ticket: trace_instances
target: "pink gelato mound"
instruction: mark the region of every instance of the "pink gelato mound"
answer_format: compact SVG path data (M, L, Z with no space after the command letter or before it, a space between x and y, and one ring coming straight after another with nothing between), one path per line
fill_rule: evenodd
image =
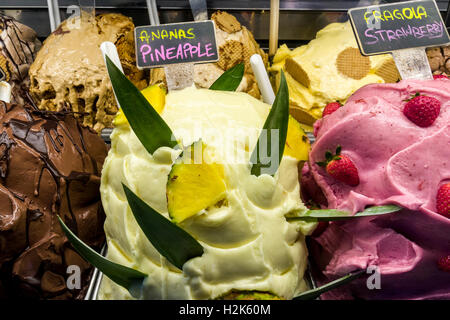
M313 200L328 208L347 210L353 213L364 210L366 206L393 204L401 206L403 210L385 215L330 223L324 232L312 238L311 247L313 259L322 272L321 276L323 281L334 279L354 270L375 266L379 267L381 289L369 289L367 283L368 275L340 290L333 290L321 298L404 299L450 299L450 273L440 270L437 264L440 257L450 255L450 219L436 213L436 193L441 185L450 181L450 80L405 80L395 84L376 84L366 86L356 92L342 108L318 121L315 126L316 141L310 154L310 159L303 169L302 187L304 200ZM360 181L359 186L351 187L332 178L315 162L324 161L326 150L334 152L338 144L342 146L342 153L350 157L358 169ZM402 111L407 99L417 92L438 99L441 104L441 111L435 122L427 128L421 128L406 118Z

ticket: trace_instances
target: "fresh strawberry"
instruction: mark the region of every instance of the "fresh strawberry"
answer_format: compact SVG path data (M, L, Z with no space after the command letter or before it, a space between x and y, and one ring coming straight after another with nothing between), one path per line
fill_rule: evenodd
M327 104L323 111L322 117L326 117L325 116L333 113L341 107L342 107L342 104L339 102L332 102Z
M411 121L417 125L421 127L427 127L433 124L440 112L441 103L435 98L427 96L421 95L417 92L406 104L403 110L404 115Z
M438 268L443 271L450 272L450 253L449 255L441 257L438 261Z
M436 80L449 80L449 79L446 75L442 74L438 75L433 75L433 79Z
M450 183L446 183L446 184L441 185L438 190L436 198L436 209L438 213L448 218L450 218Z
M329 150L325 154L326 161L322 162L317 162L318 166L325 167L328 174L337 180L351 186L357 186L359 183L359 178L358 171L352 160L346 155L341 155L341 146L337 146L336 150L336 154L334 156Z

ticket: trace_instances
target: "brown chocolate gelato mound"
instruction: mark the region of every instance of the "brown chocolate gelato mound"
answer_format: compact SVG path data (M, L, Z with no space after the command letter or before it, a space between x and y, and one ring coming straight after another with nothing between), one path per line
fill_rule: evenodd
M103 224L104 216L99 194L100 176L103 162L107 154L106 145L94 130L81 126L72 115L39 111L31 107L0 102L0 298L65 299L81 299L86 291L92 268L73 250L60 227L57 217L59 215L65 222L81 239L94 248L99 249L104 240ZM68 273L67 268L72 265L78 266L81 273L81 288L69 289L66 285L66 281L73 272Z
M112 127L112 122L118 109L107 72L100 48L101 43L107 41L113 42L117 47L125 74L140 90L148 86L148 71L137 69L135 61L134 26L132 19L120 14L112 13L89 18L83 14L82 18L74 21L66 20L46 39L33 64L30 69L31 86L30 91L34 99L38 102L38 106L41 110L60 111L72 111L82 124L91 127L98 132L107 127Z
M41 44L34 30L18 22L11 17L0 14L0 79L8 82L12 88L12 92L11 103L24 104L24 93L28 90L29 84L29 80L28 73L30 66L34 60L37 52L40 50Z
M439 75L440 74L444 74L450 77L450 45L445 47L439 47L431 48L427 49L427 54L428 58L433 74Z

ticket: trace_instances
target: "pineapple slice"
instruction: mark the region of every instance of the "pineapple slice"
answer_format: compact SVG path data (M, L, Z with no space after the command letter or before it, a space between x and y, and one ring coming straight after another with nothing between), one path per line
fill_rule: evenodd
M141 92L147 100L159 114L161 114L164 108L165 104L165 98L166 94L165 90L158 85L152 85L142 90Z
M142 90L141 92L147 100L158 113L161 114L164 108L165 104L165 98L166 94L165 90L158 85L152 85ZM125 116L121 109L119 109L114 120L113 124L116 126L127 124L128 126L128 121Z
M202 210L215 205L223 204L225 199L226 187L223 165L218 163L210 163L206 150L206 146L200 141L190 146L184 151L182 156L174 164L168 178L167 189L168 213L175 223L179 223L197 214ZM201 152L201 158L197 155Z
M284 151L284 155L290 156L300 161L308 161L308 156L310 149L310 144L309 140L301 126L300 123L291 116L289 116L288 131L287 133L286 144Z

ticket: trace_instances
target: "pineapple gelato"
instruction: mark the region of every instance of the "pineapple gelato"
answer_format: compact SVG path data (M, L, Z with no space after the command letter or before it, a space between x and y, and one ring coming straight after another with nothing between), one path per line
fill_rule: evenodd
M307 44L292 50L284 44L278 49L273 59L273 64L269 69L274 84L279 85L280 69L284 70L289 89L291 114L300 122L311 126L317 119L321 118L323 109L328 103L338 101L343 103L358 89L368 84L374 83L395 82L400 78L391 55L381 55L366 57L361 55L350 24L346 23L332 23L317 33L316 38Z
M116 126L111 137L112 145L102 173L101 190L102 201L107 217L105 224L109 260L138 270L148 275L136 298L141 299L217 299L245 293L285 299L289 299L308 289L303 277L307 264L307 250L305 244L305 235L311 233L316 224L299 222L287 222L286 215L301 215L307 210L300 199L298 168L307 158L309 146L303 132L294 120L290 119L286 146L284 156L275 175L251 175L248 161L271 107L245 93L217 91L190 87L179 91L172 91L163 100L156 93L148 97L184 148L183 158L189 148L199 146L204 160L200 163L186 164L180 161L181 149L162 147L150 155L138 139L121 112L115 120ZM126 185L147 204L193 236L204 248L204 255L188 260L180 271L163 258L149 241L135 220L127 202L121 183ZM107 278L103 277L98 299L133 299L129 292Z

